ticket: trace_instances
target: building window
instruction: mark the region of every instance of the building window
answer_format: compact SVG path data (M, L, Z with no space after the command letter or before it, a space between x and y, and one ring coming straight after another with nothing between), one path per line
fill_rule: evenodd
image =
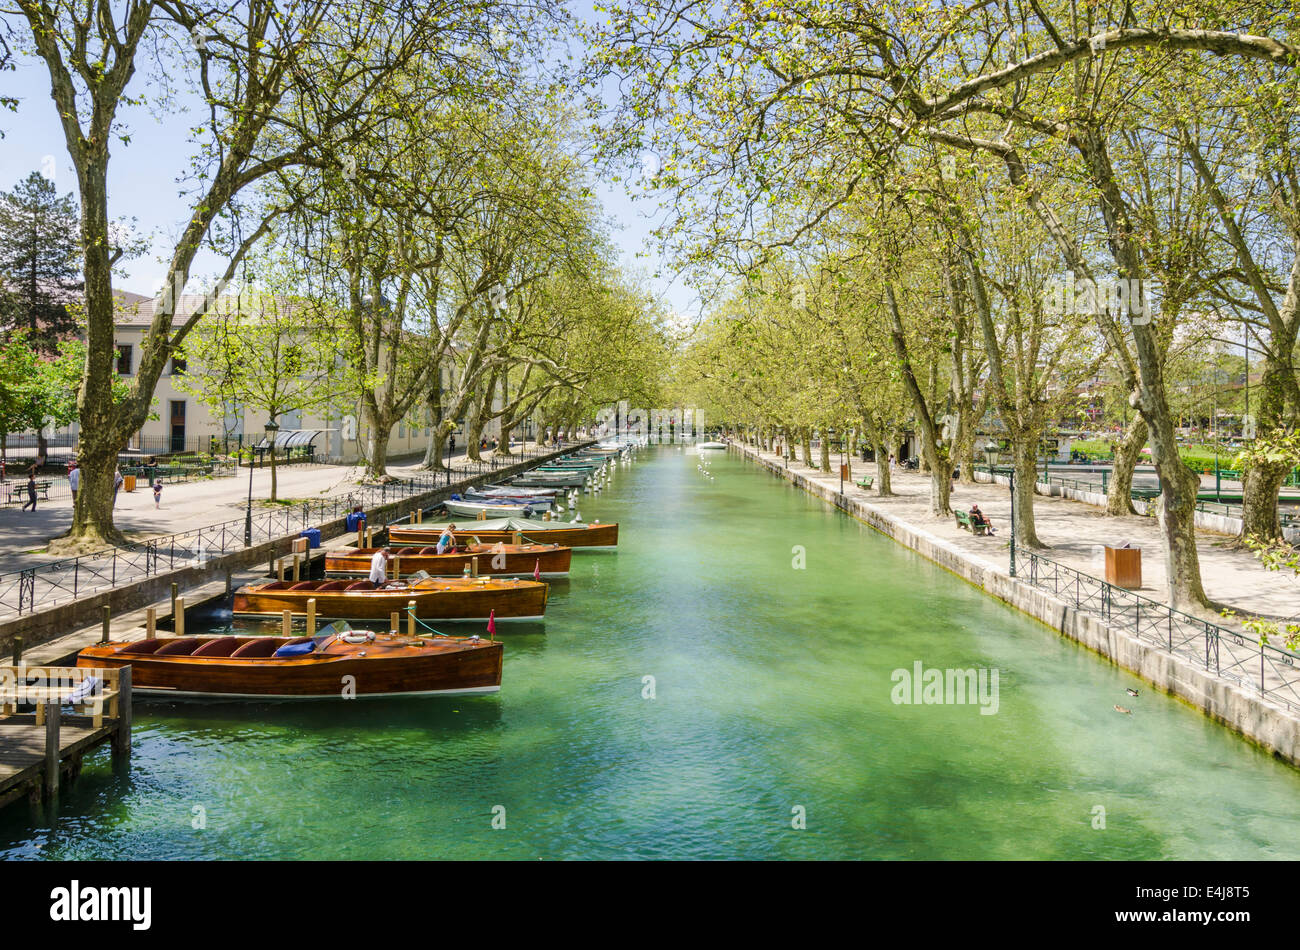
M116 370L118 375L123 376L128 376L132 374L132 354L133 348L131 344L120 344L116 346L117 353Z
M171 375L175 376L185 374L187 365L186 358L173 356L171 363Z

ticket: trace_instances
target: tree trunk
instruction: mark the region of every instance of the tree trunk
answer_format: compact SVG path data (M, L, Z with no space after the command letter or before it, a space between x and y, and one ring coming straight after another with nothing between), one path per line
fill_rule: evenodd
M269 500L274 503L277 499L277 465L275 449L273 443L268 450L270 459L271 479L271 484Z
M365 478L369 480L385 480L388 476L386 469L386 461L391 430L388 426L377 425L372 421L369 425L369 456L366 461Z
M826 433L823 429L820 439L820 470L824 473L829 473L831 470L830 457L830 441L827 437Z
M1269 464L1255 463L1247 466L1243 479L1243 526L1240 538L1274 539L1281 536L1278 506L1278 493L1291 469L1285 461ZM1269 355L1266 359L1263 373L1258 417L1257 436L1264 437L1273 433L1281 426L1286 404L1282 376L1286 369Z
M1035 487L1037 479L1037 461L1036 450L1038 439L1038 433L1022 433L1020 437L1011 439L1017 489L1014 500L1016 519L1015 539L1017 544L1041 549L1045 547L1037 536L1034 512Z
M804 466L813 467L811 440L811 432L809 428L803 427L800 431L800 436L802 445L803 459Z
M1107 514L1117 516L1137 513L1132 504L1132 484L1134 471L1148 438L1148 427L1140 413L1135 413L1120 442L1115 449L1113 467L1107 495Z

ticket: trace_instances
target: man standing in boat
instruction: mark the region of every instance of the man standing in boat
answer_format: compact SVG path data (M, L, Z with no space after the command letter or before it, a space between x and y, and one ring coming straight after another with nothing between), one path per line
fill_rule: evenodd
M381 549L377 551L372 558L369 579L373 583L378 586L383 586L386 582L386 565L388 557L387 552Z

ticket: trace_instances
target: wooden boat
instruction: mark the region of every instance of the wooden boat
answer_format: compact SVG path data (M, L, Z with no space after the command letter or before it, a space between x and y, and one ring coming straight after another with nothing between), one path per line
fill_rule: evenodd
M526 487L561 487L584 488L588 480L588 473L580 471L575 473L531 474L517 476L511 480L511 484Z
M393 580L380 587L368 580L278 581L241 587L233 597L232 614L237 617L280 617L286 609L297 615L307 614L307 599L315 599L317 616L321 618L355 620L388 619L394 611L405 617L410 602L415 601L416 618L428 620L488 620L494 613L496 620L534 620L543 618L549 587L544 582L495 577L467 578L463 577L421 578L417 575L410 580Z
M529 509L529 505L493 504L469 501L447 499L441 503L449 515L472 519L483 513L487 518L521 517Z
M487 485L481 488L471 488L469 493L491 497L552 499L563 493L557 489L535 489L512 486Z
M564 576L570 572L572 549L554 544L511 544L499 542L457 546L453 552L437 554L436 547L364 548L350 548L326 552L326 572L328 576L365 576L369 574L371 558L377 550L386 550L397 560L390 563L390 573L406 576L421 571L433 576L462 576L477 558L479 575L532 577L536 569L543 576Z
M571 548L616 546L618 542L618 522L608 524L549 521L510 518L504 519L464 522L457 522L456 534L458 539L488 543L502 541L510 543L517 541L540 544L556 544ZM418 524L413 526L407 525L392 525L387 529L389 543L393 545L435 545L446 524Z
M149 639L131 642L114 641L82 649L76 662L79 668L131 668L133 692L178 698L197 697L236 699L323 699L497 692L501 684L503 643L476 638L416 637L349 631L346 627L309 638L211 636Z
M487 495L467 490L464 495L457 496L453 494L452 501L490 505L527 508L535 514L539 514L553 509L555 505L553 497Z

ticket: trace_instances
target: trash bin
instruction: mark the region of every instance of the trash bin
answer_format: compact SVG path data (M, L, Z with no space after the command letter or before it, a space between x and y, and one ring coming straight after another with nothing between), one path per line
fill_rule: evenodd
M320 547L321 539L321 534L319 529L315 528L310 528L302 531L300 536L308 539L308 547L314 549Z
M1128 589L1138 589L1142 588L1141 567L1141 548L1126 542L1105 546L1105 580L1116 586Z
M840 478L845 481L852 481L851 470L851 463L842 463L840 466Z
M136 487L137 477L136 475L125 475L124 478L123 490L129 493L134 491Z

